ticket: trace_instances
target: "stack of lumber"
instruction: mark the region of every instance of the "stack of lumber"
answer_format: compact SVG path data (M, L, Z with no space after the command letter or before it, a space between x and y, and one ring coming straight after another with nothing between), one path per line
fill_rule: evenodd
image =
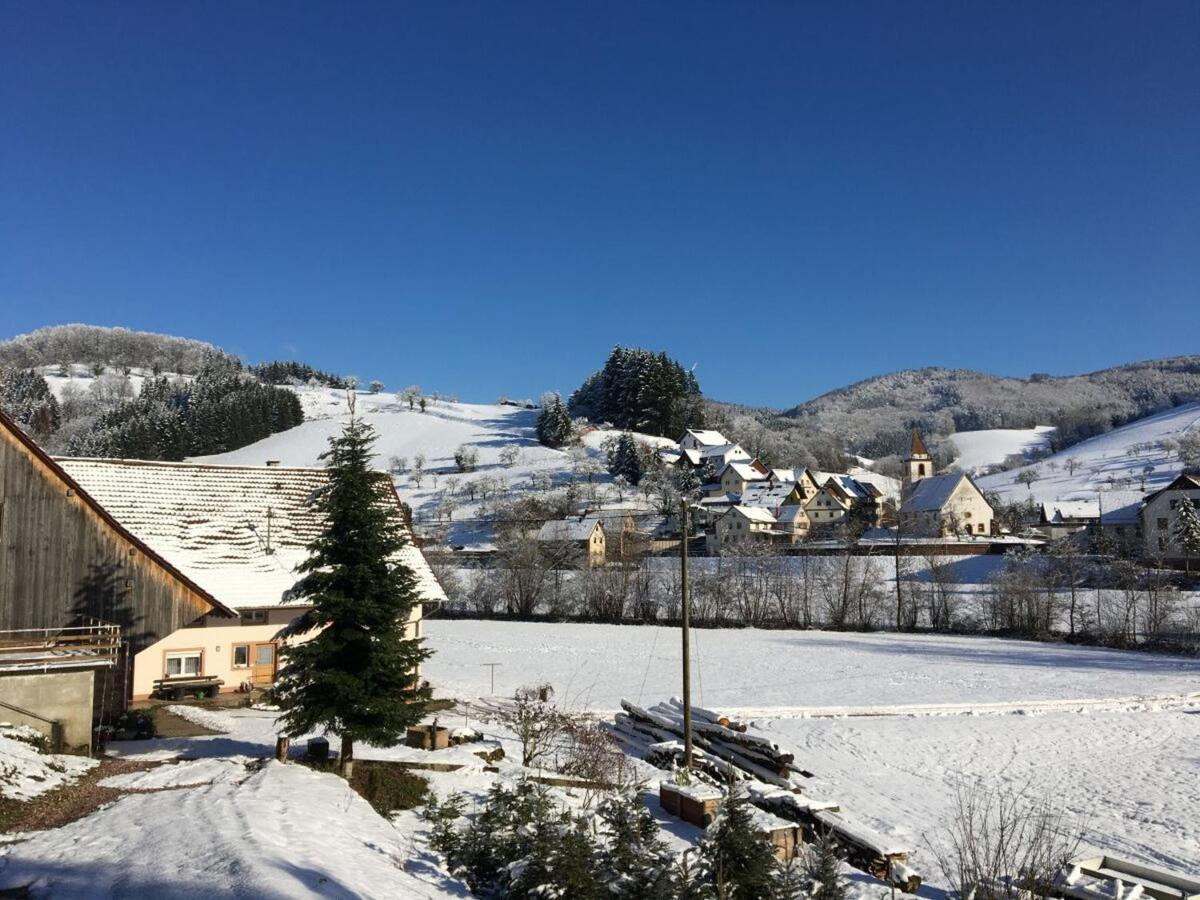
M735 722L711 710L692 706L693 756L695 766L720 783L743 782L754 806L802 826L807 838L829 832L841 846L851 864L908 892L915 892L922 879L907 864L908 851L871 829L844 817L835 801L819 799L803 794L804 780L812 776L796 765L794 755L764 735L754 733L747 724ZM617 738L654 765L668 769L683 762L683 704L675 698L646 709L622 699L622 712L617 714L612 729Z

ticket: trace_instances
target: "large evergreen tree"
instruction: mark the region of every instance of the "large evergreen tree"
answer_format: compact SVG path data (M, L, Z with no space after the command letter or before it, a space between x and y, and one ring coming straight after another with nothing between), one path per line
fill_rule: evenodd
M1185 496L1179 503L1178 512L1173 534L1174 539L1184 553L1186 570L1190 575L1190 566L1192 557L1200 554L1200 517L1191 499Z
M623 476L628 483L635 486L640 482L644 472L642 460L635 441L629 431L621 434L609 457L608 466L609 473L614 477Z
M657 353L637 348L615 347L601 370L588 377L569 399L569 410L574 415L585 416L594 422L610 422L618 428L674 438L678 438L686 428L704 424L701 392L694 375L664 353Z
M375 435L372 427L353 415L341 435L330 439L330 448L324 455L330 481L314 501L325 522L323 531L309 546L310 557L300 566L301 577L294 589L295 598L314 604L287 632L290 637L317 631L310 641L286 646L283 668L271 695L282 711L280 719L284 732L295 737L321 728L340 734L342 773L350 777L355 741L390 745L421 719L429 691L417 687L417 667L429 654L419 639L405 636L410 611L419 601L415 574L395 558L405 542L395 507L388 502L390 487L370 466Z
M0 409L31 432L38 440L43 440L60 426L60 411L58 402L51 391L44 377L30 369L0 368Z
M558 448L571 444L574 435L574 426L569 411L557 393L552 393L545 398L537 418L536 432L539 442L547 447Z

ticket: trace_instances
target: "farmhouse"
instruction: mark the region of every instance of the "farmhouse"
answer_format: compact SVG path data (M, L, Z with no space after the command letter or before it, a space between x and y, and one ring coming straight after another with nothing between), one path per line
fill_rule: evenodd
M312 500L329 483L326 469L240 466L64 458L56 461L67 474L117 520L217 600L227 613L207 612L134 653L129 692L137 700L198 678L215 683L223 692L273 683L279 660L279 630L310 608L291 596L299 565L308 558L308 545L325 526ZM407 566L416 574L422 604L442 603L446 597L419 549L410 541L394 560ZM389 478L379 474L379 501L393 514L396 525L408 534L403 509ZM415 607L409 622L409 635L420 635L422 606Z
M1051 540L1059 539L1098 525L1100 517L1100 506L1098 501L1084 500L1072 500L1041 503L1037 528Z
M128 696L132 657L207 615L228 622L237 613L116 518L31 440L13 421L0 412L0 717L39 729L56 742L75 747L89 747L94 705L121 708Z
M1178 540L1177 529L1182 508L1189 504L1200 516L1200 477L1182 473L1167 486L1147 496L1140 512L1145 553L1148 558L1159 559L1173 563L1194 562L1197 555L1188 553Z
M537 541L546 552L563 557L576 553L580 553L589 565L598 565L604 562L606 551L606 541L605 530L598 518L583 518L546 521L537 533Z
M755 507L734 506L716 522L716 532L718 545L723 547L757 538L770 538L776 519L766 510Z
M849 475L828 475L816 493L804 503L804 508L812 528L826 529L845 524L852 516L858 519L866 526L873 525L879 518L879 491L874 486L860 482Z

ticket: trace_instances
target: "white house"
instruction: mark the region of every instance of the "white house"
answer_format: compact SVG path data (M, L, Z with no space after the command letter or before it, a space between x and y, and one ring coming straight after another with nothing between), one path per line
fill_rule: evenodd
M1188 554L1178 541L1176 533L1181 508L1187 503L1200 515L1200 477L1182 473L1167 486L1147 496L1140 514L1146 557L1173 562L1189 561L1194 565L1199 557L1195 554Z
M720 432L713 430L688 429L680 439L678 445L681 451L689 450L698 451L710 447L727 446L730 442Z

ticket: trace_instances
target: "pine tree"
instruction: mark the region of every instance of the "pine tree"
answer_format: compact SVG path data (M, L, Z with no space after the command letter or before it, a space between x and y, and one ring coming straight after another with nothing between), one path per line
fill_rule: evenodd
M1192 500L1185 496L1179 501L1178 514L1174 528L1173 537L1184 553L1186 570L1190 575L1190 564L1192 556L1200 554L1200 516Z
M282 711L280 719L285 734L295 737L321 728L341 735L341 768L347 778L352 772L354 742L362 740L381 745L393 743L422 718L429 690L417 688L417 667L429 654L419 639L406 637L405 630L411 610L419 601L416 578L411 569L395 560L404 543L397 512L389 503L385 480L370 469L375 434L371 426L352 416L341 435L333 438L325 455L329 481L314 503L325 521L322 533L309 546L309 557L298 569L303 574L293 590L296 597L314 604L288 631L291 636L317 632L308 642L288 645L284 651L285 664L271 695Z
M671 853L659 836L659 828L654 818L635 792L608 796L598 807L606 843L600 859L601 878L611 894L630 900L657 900L673 896L676 890Z
M744 788L734 788L726 799L702 846L702 853L713 878L717 896L723 900L773 900L776 895L776 874L777 863L771 843L764 833L755 826Z
M819 836L810 854L808 868L811 881L809 887L809 896L816 900L845 900L846 892L840 869L840 857L837 844L830 834L826 833Z
M574 435L574 426L569 412L557 393L552 393L545 397L537 419L536 432L539 442L548 447L559 448L570 444Z
M614 476L623 476L628 483L635 486L640 482L643 474L643 467L636 443L632 436L629 432L624 432L620 436L610 456L608 468L609 473Z

